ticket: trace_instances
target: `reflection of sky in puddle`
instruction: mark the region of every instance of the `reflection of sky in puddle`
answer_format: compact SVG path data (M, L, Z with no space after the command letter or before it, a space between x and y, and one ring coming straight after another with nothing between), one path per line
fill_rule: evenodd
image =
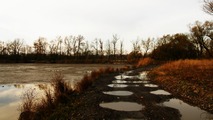
M123 88L129 86L125 84L110 84L107 86L115 88Z
M150 93L157 95L170 95L172 94L164 90L157 90L155 91L151 91Z
M145 107L137 103L131 102L111 102L109 103L101 103L100 105L101 107L110 109L120 111L139 111L143 109Z
M139 87L139 85L133 85L119 84L110 84L107 86L115 88L119 88L132 87Z
M112 81L112 83L127 83L127 81L121 80L116 80Z
M119 80L126 79L130 78L129 79L137 78L135 76L131 76L123 75L119 75L114 77Z
M0 88L0 120L17 120L19 116L20 111L18 111L18 108L21 103L21 96L23 92L28 90L28 89L32 88L36 90L36 93L41 93L41 91L39 87L39 85L27 84L23 85L23 84L21 85L1 85Z
M146 84L143 86L148 87L158 87L158 85L152 84Z
M115 84L118 83L116 84L125 83L132 83L136 84L141 83L149 83L149 81L132 81L128 80L130 81L120 80L115 80L111 82Z
M117 96L129 96L133 94L133 92L127 91L110 91L106 92L102 92L105 94Z
M147 80L147 75L148 71L144 71L140 73L138 77L139 79L143 80Z
M205 111L200 109L201 108L191 106L184 102L178 99L171 99L168 101L160 104L160 106L166 106L174 108L179 110L181 115L182 115L182 120L212 120L213 118L213 114L211 114Z

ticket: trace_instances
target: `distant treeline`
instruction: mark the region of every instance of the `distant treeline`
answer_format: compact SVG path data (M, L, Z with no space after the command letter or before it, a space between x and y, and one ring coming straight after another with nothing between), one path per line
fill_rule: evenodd
M213 21L207 21L203 23L196 21L194 24L190 25L190 33L185 34L179 33L172 35L165 35L161 37L156 39L152 38L145 39L139 39L131 41L133 50L131 52L127 53L122 40L119 39L118 35L113 35L111 40L103 41L102 39L96 38L90 44L82 35L74 36L68 36L63 38L60 36L53 40L48 43L46 39L42 37L40 37L36 40L32 46L24 45L24 41L20 39L16 39L10 42L6 42L0 41L0 62L3 63L124 63L122 62L135 63L140 59L144 57L151 57L158 60L170 60L198 58L213 58Z

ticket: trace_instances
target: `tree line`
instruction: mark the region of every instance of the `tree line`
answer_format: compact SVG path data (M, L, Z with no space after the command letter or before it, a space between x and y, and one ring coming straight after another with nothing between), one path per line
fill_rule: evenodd
M84 36L80 35L76 36L70 36L62 37L60 36L53 40L47 43L47 39L43 37L39 37L32 46L24 45L24 41L20 39L16 39L10 42L6 42L0 41L0 62L3 63L17 62L30 63L40 62L49 63L117 63L124 62L133 63L144 57L151 57L158 60L175 60L180 59L203 58L213 58L213 22L211 21L202 22L196 21L195 23L189 26L190 33L179 33L172 35L165 35L159 38L138 39L131 41L132 45L132 49L129 53L125 52L124 43L120 39L117 34L113 35L111 40L104 41L100 38L96 38L91 42L85 40Z

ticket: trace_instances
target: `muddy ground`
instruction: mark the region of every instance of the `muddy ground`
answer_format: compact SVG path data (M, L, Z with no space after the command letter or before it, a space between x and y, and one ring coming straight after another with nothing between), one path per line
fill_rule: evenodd
M121 78L126 82L127 87L119 87L117 88L115 84L114 87L110 87L107 85L114 83L116 79L115 76L120 77L119 74L114 74L105 76L95 81L91 87L83 93L76 95L68 107L72 109L69 115L71 119L117 119L141 119L164 120L178 120L182 118L178 110L173 108L158 105L161 103L168 100L174 96L170 95L157 95L149 93L160 88L158 87L145 87L143 84L147 82L141 83L136 83L138 82L133 83L133 81L147 81L143 78L139 79L138 77L128 78ZM130 102L134 104L139 105L139 110L132 108L127 108L129 107L122 104L123 110L114 110L110 108L106 108L100 107L100 104L109 103L111 102ZM132 95L124 96L104 94L103 92L107 92L108 91L125 91L132 92ZM141 68L125 74L125 75L130 76L137 76L143 71L147 71L153 68Z

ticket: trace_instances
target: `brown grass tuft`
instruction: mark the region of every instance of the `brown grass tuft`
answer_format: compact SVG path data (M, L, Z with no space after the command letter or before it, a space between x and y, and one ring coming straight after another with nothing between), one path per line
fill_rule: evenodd
M139 60L136 66L137 67L143 67L149 65L154 64L154 60L152 58L146 57L148 58L144 58L140 60Z
M86 75L79 81L81 82L78 82L75 86L75 90L78 92L82 92L86 90L87 88L91 86L93 82L101 76L102 76L112 73L117 72L117 70L113 68L109 67L104 69L102 68L100 69L96 71L96 70L91 72L91 73L90 75Z

